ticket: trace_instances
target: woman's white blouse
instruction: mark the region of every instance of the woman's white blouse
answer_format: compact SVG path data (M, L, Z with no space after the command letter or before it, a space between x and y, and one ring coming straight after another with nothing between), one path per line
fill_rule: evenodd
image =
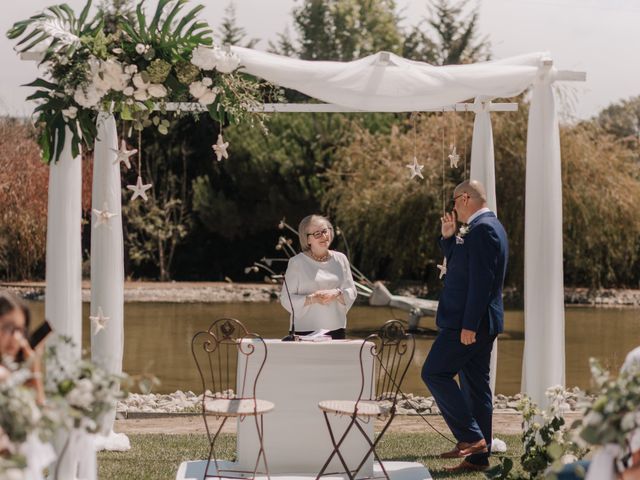
M284 283L280 295L280 302L288 312L295 315L295 331L311 331L321 329L333 330L346 327L346 314L355 301L357 294L348 259L342 252L330 251L330 258L325 262L317 262L302 252L289 259L285 276L286 284L289 290L290 300ZM336 300L326 305L316 303L304 306L306 296L320 290L335 289L340 288L343 293L345 305Z

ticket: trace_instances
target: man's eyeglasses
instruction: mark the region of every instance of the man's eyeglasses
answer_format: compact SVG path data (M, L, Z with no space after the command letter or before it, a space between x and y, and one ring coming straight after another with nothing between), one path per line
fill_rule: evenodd
M326 236L330 236L333 230L333 229L329 227L312 233L308 233L307 236L312 236L316 239L319 239L326 235Z

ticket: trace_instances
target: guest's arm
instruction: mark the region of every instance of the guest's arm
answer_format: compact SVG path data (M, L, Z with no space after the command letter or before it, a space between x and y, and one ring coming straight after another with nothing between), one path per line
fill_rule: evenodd
M357 296L357 290L353 278L349 261L346 256L342 255L340 259L343 271L343 279L340 288L341 294L337 297L338 302L345 306L347 311L351 308L355 301Z

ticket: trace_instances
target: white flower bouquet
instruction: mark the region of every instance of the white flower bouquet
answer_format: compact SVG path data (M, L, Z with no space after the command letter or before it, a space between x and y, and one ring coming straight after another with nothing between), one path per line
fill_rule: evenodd
M100 11L93 17L88 17L92 0L88 1L78 17L68 5L49 7L44 12L15 23L6 35L11 39L18 39L17 50L25 53L39 46L44 50L41 65L45 67L49 80L39 78L27 86L38 88L28 99L40 102L35 110L41 130L38 138L45 162L57 161L64 145L66 126L72 132L72 154L77 156L81 144L91 149L96 135L96 117L99 110L110 110L138 130L154 124L162 134L168 133L168 113L165 109L166 102L197 102L205 107L213 119L222 122L237 122L248 115L263 125L263 115L253 109L262 101L266 84L257 82L235 73L240 66L240 59L228 49L214 45L209 25L198 16L204 6L198 5L183 15L184 0L159 1L153 16L147 17L143 9L143 1L139 1L134 15L108 18L109 12ZM115 31L108 29L106 25L115 25Z

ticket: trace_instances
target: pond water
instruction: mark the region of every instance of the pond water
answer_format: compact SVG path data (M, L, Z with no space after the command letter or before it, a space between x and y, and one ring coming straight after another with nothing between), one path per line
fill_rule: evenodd
M223 316L230 316L243 322L249 330L259 333L266 338L279 338L287 335L288 315L278 303L191 304L163 303L125 303L125 328L124 371L134 375L145 372L154 374L163 382L157 391L164 393L180 390L200 390L198 374L190 351L190 340L197 331L206 330L212 321ZM588 363L589 357L597 357L614 370L619 368L627 352L640 344L640 309L566 308L566 370L567 386L589 387L590 377ZM523 311L506 311L505 331L498 340L498 367L496 393L513 394L519 391L520 385L524 339ZM356 306L349 313L347 335L353 338L362 338L377 328L385 321L394 317L406 319L404 312L383 308ZM417 346L411 369L405 381L404 391L424 395L428 393L420 378L420 370L434 339L433 334L422 334L417 337ZM87 349L90 345L89 334L89 304L84 304L83 344ZM44 302L30 302L36 325L43 320ZM421 327L435 328L433 319L422 319Z

